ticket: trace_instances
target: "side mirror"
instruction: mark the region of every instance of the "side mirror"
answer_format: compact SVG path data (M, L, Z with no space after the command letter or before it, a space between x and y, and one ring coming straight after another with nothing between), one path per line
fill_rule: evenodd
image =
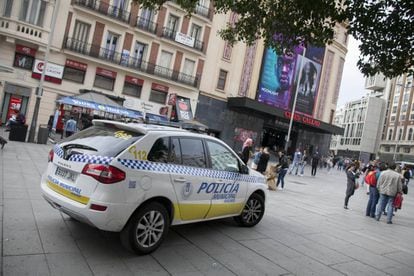
M247 166L243 164L241 164L240 171L241 174L249 174L249 170Z

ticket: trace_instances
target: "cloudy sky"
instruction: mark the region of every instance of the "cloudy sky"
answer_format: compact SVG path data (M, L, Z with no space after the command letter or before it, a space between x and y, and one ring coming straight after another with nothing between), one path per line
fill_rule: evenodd
M351 36L349 37L348 52L345 59L344 71L342 78L338 102L338 107L343 106L346 102L360 98L366 94L364 88L365 80L362 74L358 69L356 64L357 64L359 53L358 46L358 42Z

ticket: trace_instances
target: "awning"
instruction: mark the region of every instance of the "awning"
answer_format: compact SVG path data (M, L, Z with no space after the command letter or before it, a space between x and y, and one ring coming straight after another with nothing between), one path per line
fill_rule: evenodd
M136 111L123 108L124 107L93 102L93 101L86 100L76 97L68 97L70 96L59 99L57 102L64 104L82 107L101 111L119 115L127 117L136 119L144 117L140 111Z

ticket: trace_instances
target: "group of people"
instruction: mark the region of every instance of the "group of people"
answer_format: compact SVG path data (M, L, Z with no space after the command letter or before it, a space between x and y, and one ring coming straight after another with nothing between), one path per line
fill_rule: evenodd
M361 169L358 161L355 162L351 163L346 169L347 181L347 185L344 205L344 209L348 209L349 200L359 186L358 179L362 177L362 182L368 185L369 189L368 193L369 197L366 209L366 216L373 218L379 221L382 214L387 215L387 224L392 224L392 219L395 208L401 208L402 194L404 190L407 191L408 182L411 177L411 171L407 168L403 168L402 173L396 172L397 166L395 163L386 164L386 163L376 161L374 164L369 164L362 169Z

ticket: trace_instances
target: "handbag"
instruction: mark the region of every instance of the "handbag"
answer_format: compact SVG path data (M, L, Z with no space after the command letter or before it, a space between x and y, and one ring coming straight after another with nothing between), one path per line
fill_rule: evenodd
M354 188L356 191L359 187L360 186L358 182L355 182L354 187Z
M402 190L403 194L408 194L408 187L407 183L404 183L402 186Z

